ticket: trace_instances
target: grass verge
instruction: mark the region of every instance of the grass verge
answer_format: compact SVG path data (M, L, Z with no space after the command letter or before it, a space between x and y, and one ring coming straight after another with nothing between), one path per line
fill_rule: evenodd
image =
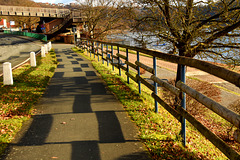
M225 88L218 85L213 85L216 87L226 91L227 92L240 96L240 94L238 93Z
M170 114L163 108L159 105L159 112L158 114L154 112L153 98L150 96L150 92L146 87L142 86L142 94L139 96L136 84L132 81L130 81L130 85L126 83L126 76L122 72L122 76L118 76L118 69L115 69L115 72L111 70L112 66L102 65L101 61L100 59L100 63L96 61L92 58L85 56L83 52L73 48L74 51L79 53L92 61L92 63L96 70L101 74L103 79L106 83L108 87L116 96L122 104L129 115L139 128L139 136L142 141L145 145L149 151L153 159L227 159L227 157L223 154L210 142L197 131L191 124L187 122L187 146L183 147L181 142L182 140L180 134L181 126L179 122Z
M3 77L0 77L0 96L1 94L0 103L0 136L0 155L2 154L7 146L12 140L21 127L23 122L29 119L34 112L34 106L44 92L49 81L52 76L57 65L56 57L53 50L43 58L37 55L37 67L32 67L28 64L26 64L13 71L13 76L14 84L11 86L3 86Z

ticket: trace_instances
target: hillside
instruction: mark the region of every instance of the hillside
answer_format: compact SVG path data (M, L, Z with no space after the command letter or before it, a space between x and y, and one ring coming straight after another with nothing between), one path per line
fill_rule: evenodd
M7 5L20 6L35 7L40 7L40 5L39 4L34 2L35 1L29 0L0 0L0 5Z

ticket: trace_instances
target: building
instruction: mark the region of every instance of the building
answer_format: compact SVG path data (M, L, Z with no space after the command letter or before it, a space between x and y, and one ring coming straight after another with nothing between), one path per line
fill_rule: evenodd
M1 19L0 24L0 28L10 28L10 21L9 21L6 19ZM15 22L13 21L11 21L11 25L12 23L11 28L16 28Z
M75 3L70 3L70 6L75 6L77 4Z
M63 3L59 3L56 5L60 6L64 6L64 4Z
M0 28L7 28L7 20L5 19L1 19L0 24Z

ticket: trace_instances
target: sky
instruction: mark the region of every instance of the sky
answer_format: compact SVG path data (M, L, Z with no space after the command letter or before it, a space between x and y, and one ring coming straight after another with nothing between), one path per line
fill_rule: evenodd
M32 0L36 2L40 2L47 3L45 2L52 3L61 3L68 4L73 2L73 3L77 2L74 0Z

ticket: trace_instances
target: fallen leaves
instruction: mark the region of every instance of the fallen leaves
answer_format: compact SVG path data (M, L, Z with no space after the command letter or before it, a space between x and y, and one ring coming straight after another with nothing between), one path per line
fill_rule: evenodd
M53 159L58 159L58 157L50 157Z
M45 59L41 59L41 57L37 57L37 61L39 62L41 61L41 65L37 66L37 68L32 68L28 65L25 65L13 71L14 85L10 86L4 86L2 82L3 77L0 77L0 133L1 131L0 138L0 155L6 146L5 144L10 142L13 138L17 131L21 128L22 122L28 119L33 113L33 105L37 102L44 92L50 77L54 76L52 71L51 73L52 68L56 68L56 64L54 64L52 60L55 59L49 54Z

